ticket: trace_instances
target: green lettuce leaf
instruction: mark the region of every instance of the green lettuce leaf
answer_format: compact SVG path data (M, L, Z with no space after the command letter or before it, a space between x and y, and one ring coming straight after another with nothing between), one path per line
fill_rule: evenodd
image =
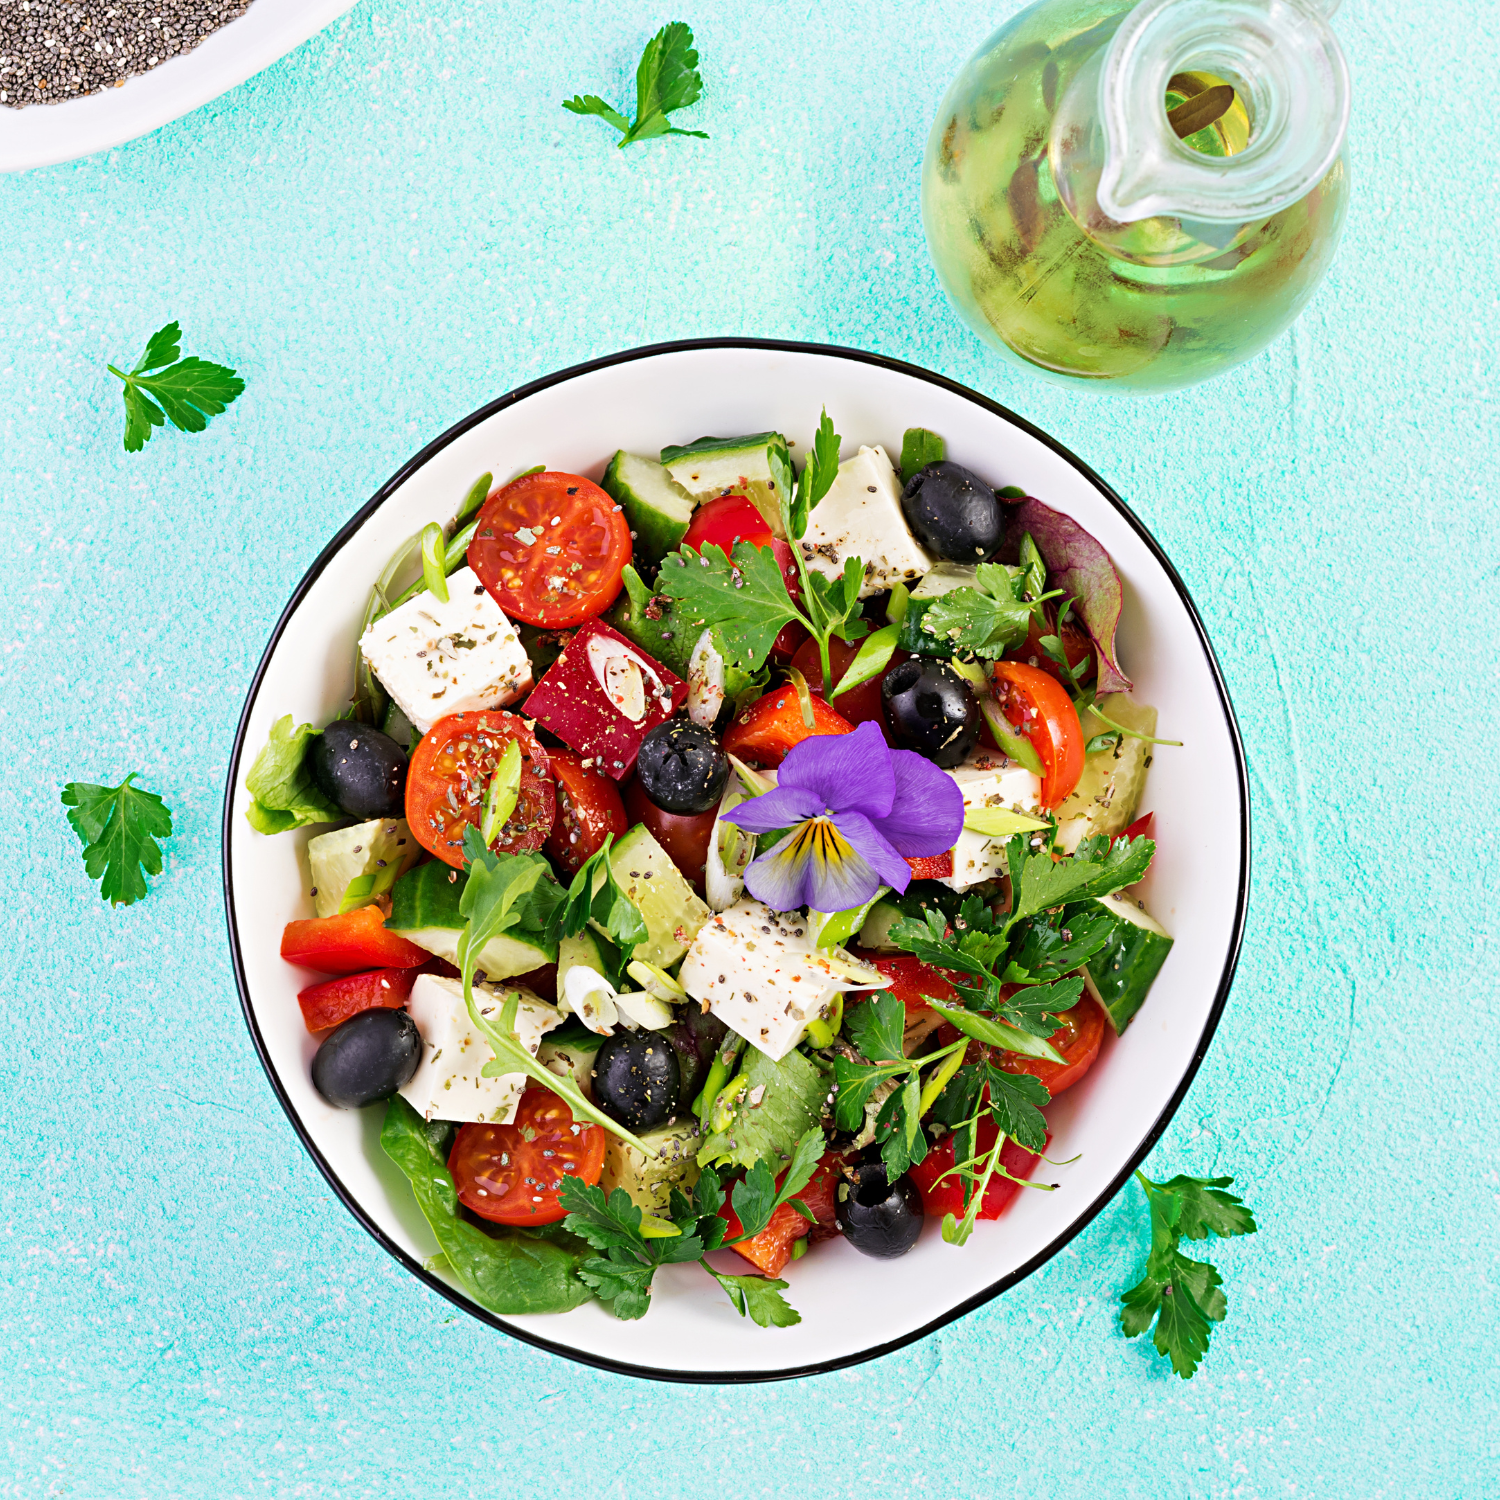
M294 726L292 715L286 715L274 723L268 740L245 777L245 785L253 800L246 815L253 828L264 834L276 834L304 826L342 820L345 814L316 788L306 762L309 743L320 733L309 724Z
M817 1124L829 1086L827 1078L802 1054L794 1050L777 1063L751 1047L740 1073L728 1086L723 1095L737 1099L727 1126L708 1137L698 1154L699 1166L730 1164L750 1169L763 1159L777 1171L792 1158L799 1140Z

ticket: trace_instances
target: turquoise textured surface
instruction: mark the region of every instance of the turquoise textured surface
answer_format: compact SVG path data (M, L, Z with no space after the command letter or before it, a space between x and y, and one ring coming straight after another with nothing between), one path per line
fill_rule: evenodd
M639 46L673 12L570 0L543 7L364 0L343 22L237 91L147 139L84 162L0 181L0 510L8 572L0 608L0 811L11 895L0 969L0 1495L8 1497L595 1495L1463 1497L1493 1494L1500 1471L1500 1319L1495 1276L1500 1144L1494 626L1500 601L1495 174L1481 137L1454 133L1449 102L1481 98L1500 49L1500 10L1356 3L1336 19L1355 77L1352 216L1336 267L1303 319L1266 353L1214 384L1166 398L1116 401L1055 390L996 363L950 313L930 268L918 218L918 163L936 100L965 57L1010 8L840 0L814 7L704 0L692 7L708 92L683 122L713 136L613 150L609 129L558 107L575 90L626 99ZM682 1390L599 1373L526 1348L464 1317L390 1262L333 1198L281 1114L252 1051L230 977L219 883L218 811L233 728L254 666L287 594L332 533L410 453L479 404L540 374L626 346L711 333L777 336L860 346L924 364L1001 400L1068 443L1130 501L1178 564L1208 622L1241 719L1255 798L1253 907L1238 982L1208 1060L1147 1170L1234 1174L1263 1230L1216 1253L1231 1308L1201 1373L1187 1385L1116 1327L1117 1296L1142 1266L1146 1212L1132 1188L1041 1272L968 1318L884 1360L801 1384ZM64 780L116 780L136 768L178 818L164 873L144 905L112 912L94 894L57 801ZM126 456L118 384L105 373L176 316L192 352L236 365L249 390L201 436L166 433Z

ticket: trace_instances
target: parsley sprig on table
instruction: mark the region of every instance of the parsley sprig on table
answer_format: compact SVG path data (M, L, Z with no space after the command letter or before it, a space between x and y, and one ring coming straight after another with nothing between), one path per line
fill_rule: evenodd
M182 432L203 432L210 417L222 414L246 387L233 369L195 357L181 358L181 329L175 320L152 335L138 364L128 373L108 364L107 369L125 383L123 395L127 416L123 445L127 452L139 452L151 437L153 428L163 426L168 419Z
M1224 1190L1233 1185L1233 1177L1203 1179L1180 1175L1160 1184L1136 1172L1150 1206L1151 1244L1143 1280L1122 1294L1121 1328L1130 1339L1147 1331L1155 1320L1154 1345L1183 1380L1191 1378L1206 1353L1213 1324L1223 1321L1228 1308L1219 1273L1211 1263L1190 1258L1180 1253L1181 1240L1205 1240L1210 1233L1226 1238L1258 1232L1252 1213L1237 1196Z
M578 1273L620 1319L638 1319L649 1309L651 1284L661 1265L697 1261L720 1285L740 1313L762 1326L790 1326L800 1322L800 1315L781 1296L788 1283L755 1275L738 1276L718 1273L705 1259L709 1253L752 1238L764 1230L780 1207L788 1203L810 1221L814 1216L797 1197L813 1176L826 1145L821 1130L812 1129L799 1138L779 1189L769 1164L759 1160L732 1189L730 1200L743 1232L734 1240L725 1241L728 1223L719 1213L726 1199L718 1173L711 1167L704 1168L690 1196L673 1187L668 1219L645 1214L622 1188L609 1193L571 1177L564 1179L558 1200L569 1212L563 1226L604 1254L581 1262Z
M160 841L172 835L172 815L160 796L133 785L138 773L132 773L116 787L74 782L64 785L60 800L69 810L66 817L82 843L85 868L90 879L100 881L100 895L115 906L131 904L148 894L146 876L159 874L163 866Z
M859 594L865 577L861 559L847 557L842 574L832 579L808 567L799 543L806 533L810 512L825 497L838 475L840 439L824 410L804 470L796 474L786 449L773 445L768 454L772 483L798 572L801 600L793 602L771 548L740 540L729 554L709 543L700 554L685 546L663 560L657 583L658 591L681 606L684 616L699 628L714 628L730 663L753 672L763 664L781 628L799 621L819 645L824 684L831 680L828 642L834 634L850 644L869 635L869 624L862 618ZM830 695L832 699L880 671L893 653L897 633L887 627L866 643Z
M563 102L563 107L576 114L598 116L622 133L618 145L621 149L634 142L670 134L707 139L707 133L676 128L670 124L669 115L698 101L703 87L691 28L684 22L672 22L656 33L646 45L636 72L636 117L632 123L597 95L577 95Z

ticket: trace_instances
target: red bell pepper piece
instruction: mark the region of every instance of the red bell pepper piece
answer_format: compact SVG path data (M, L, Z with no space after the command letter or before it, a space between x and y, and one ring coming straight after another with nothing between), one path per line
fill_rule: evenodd
M777 767L796 744L811 736L852 733L854 727L820 697L809 696L814 724L810 727L804 723L798 694L792 686L783 686L760 698L734 719L721 741L725 752L762 767Z
M953 876L953 855L951 850L937 856L914 858L907 857L906 863L911 867L913 879L939 879Z
M419 967L375 970L362 973L343 975L313 985L299 992L298 998L308 1031L314 1033L332 1028L364 1010L375 1008L401 1008L407 1003L417 976L427 973L454 978L459 977L459 970L442 959L433 957Z
M621 782L632 773L642 740L650 730L666 720L687 700L688 685L610 626L596 619L580 628L525 702L525 712L585 758L585 763Z
M962 1185L957 1175L939 1178L954 1167L954 1137L949 1135L931 1147L923 1161L909 1167L910 1176L922 1195L925 1216L939 1218L950 1212L961 1218L964 1213ZM995 1174L986 1188L977 1217L986 1220L996 1219L1021 1189L1017 1183ZM1000 1151L999 1163L1016 1178L1029 1178L1040 1158L1008 1138ZM977 1126L977 1152L984 1155L993 1148L999 1130L988 1115Z
M1154 811L1146 813L1139 817L1126 828L1123 833L1117 836L1114 842L1129 841L1139 837L1154 838Z
M838 1233L835 1211L835 1195L843 1158L838 1153L828 1153L823 1157L808 1184L797 1196L815 1215L818 1223L812 1224L787 1203L778 1208L765 1228L752 1238L730 1247L768 1277L776 1277L791 1259L794 1245L800 1239L811 1236L814 1242ZM732 1239L743 1233L743 1227L727 1197L719 1212L727 1224L726 1239ZM777 1180L778 1190L785 1177L784 1172Z
M281 945L281 956L290 962L331 974L347 974L377 968L413 968L424 964L432 957L427 951L384 928L384 913L374 905L334 916L293 921L285 929Z

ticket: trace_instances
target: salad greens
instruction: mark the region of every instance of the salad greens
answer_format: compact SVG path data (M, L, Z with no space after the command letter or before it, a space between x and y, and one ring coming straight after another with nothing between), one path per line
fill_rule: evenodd
M941 436L924 428L909 428L904 433L899 465L900 475L903 486L908 484L918 471L930 463L941 462L946 459L946 442Z
M648 41L636 72L636 117L632 123L597 95L577 95L563 102L563 107L574 114L599 116L620 132L619 149L637 141L668 135L708 138L705 132L680 129L670 125L669 115L698 101L703 87L691 27L680 21L667 24Z
M245 383L233 369L194 357L181 359L181 329L175 320L152 335L140 360L128 374L109 363L106 369L124 382L123 398L126 410L124 445L127 452L139 452L150 439L154 428L163 426L168 419L182 432L203 432L210 417L220 414L245 390Z
M594 1293L578 1272L588 1247L564 1232L513 1229L498 1235L488 1234L459 1217L457 1192L446 1164L456 1125L441 1121L426 1122L398 1093L388 1101L380 1136L382 1149L408 1178L419 1206L442 1251L441 1263L428 1268L445 1270L477 1304L499 1315L565 1312L589 1300Z
M1156 1323L1153 1343L1181 1378L1190 1379L1207 1351L1213 1323L1222 1322L1228 1310L1220 1276L1213 1264L1188 1258L1180 1252L1181 1240L1205 1240L1210 1233L1226 1238L1258 1232L1253 1216L1240 1198L1224 1190L1233 1185L1231 1176L1203 1179L1180 1175L1160 1184L1138 1171L1134 1174L1144 1190L1150 1210L1151 1241L1143 1280L1122 1294L1121 1327L1128 1338L1138 1337Z
M712 1097L707 1123L708 1134L697 1155L700 1165L752 1167L763 1159L787 1159L799 1139L816 1124L829 1089L828 1079L808 1057L794 1050L776 1062L754 1047L747 1049L745 1060L737 1076Z
M1025 639L1031 619L1040 614L1042 603L1056 593L1022 597L1018 590L1030 581L1028 574L1015 576L1003 565L986 563L977 566L975 587L959 587L935 599L922 615L921 630L957 649L989 659L998 659Z
M130 905L148 894L146 876L161 873L162 857L159 841L172 835L172 816L161 797L133 784L138 773L131 773L119 786L109 787L87 783L68 783L62 788L61 801L68 810L67 819L82 843L85 869L89 879L100 881L100 895L114 906Z
M318 790L307 766L307 748L318 733L311 724L295 725L290 714L274 722L268 739L245 777L245 786L253 799L245 815L253 828L263 834L276 834L307 825L342 820L341 810Z

